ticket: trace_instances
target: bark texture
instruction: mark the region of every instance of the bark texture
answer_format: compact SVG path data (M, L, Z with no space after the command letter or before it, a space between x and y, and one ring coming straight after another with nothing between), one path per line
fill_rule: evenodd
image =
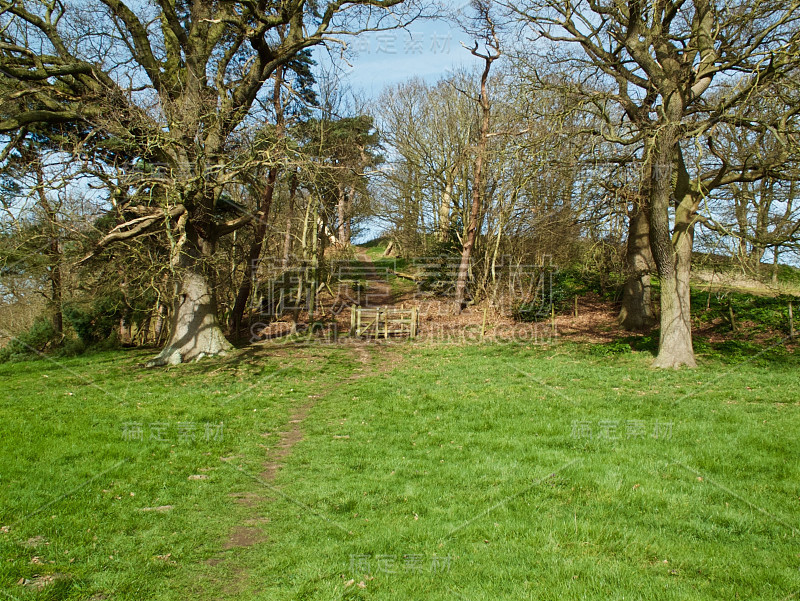
M650 238L649 215L644 207L637 205L630 219L626 256L626 261L628 274L623 292L621 309L618 318L621 327L629 330L642 331L649 329L655 324L655 315L653 310L651 294L651 279L650 274L654 267L652 255L650 248Z
M170 338L162 352L147 364L148 367L177 364L201 359L205 357L224 354L233 347L225 338L217 320L215 298L205 275L190 269L184 275L181 285L181 291L176 300L172 320Z
M690 268L689 261L684 258L678 258L677 267L670 276L661 278L661 329L658 354L652 366L663 368L696 367L696 363L693 350L690 311L690 291L689 284Z
M182 220L183 225L172 261L181 274L170 323L169 339L159 355L147 363L148 367L170 365L199 360L205 357L223 355L233 347L223 335L217 315L217 304L213 286L214 272L212 261L215 250L215 238L201 236L197 227L192 225L192 220ZM205 232L213 231L211 224L205 224ZM201 220L195 217L195 223Z
M651 248L661 282L660 309L660 334L658 354L652 366L662 368L696 367L693 349L690 313L689 278L691 271L691 254L693 231L691 212L683 201L676 208L674 235L670 230L670 218L669 211L674 189L673 179L675 158L678 152L678 120L681 110L680 99L674 94L667 102L666 112L671 119L663 126L654 146L654 161L652 175L650 226Z

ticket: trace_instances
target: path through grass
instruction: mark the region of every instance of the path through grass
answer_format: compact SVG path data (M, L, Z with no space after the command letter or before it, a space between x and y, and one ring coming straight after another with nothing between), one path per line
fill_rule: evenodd
M18 599L648 599L791 599L800 596L800 399L795 356L750 358L744 365L707 359L697 371L663 372L649 369L650 353L631 353L611 358L593 355L584 346L528 347L519 345L443 346L328 346L250 351L237 360L150 371L138 366L146 356L138 352L112 353L58 362L41 361L0 366L4 394L0 402L0 522L8 531L0 535L0 589ZM262 475L299 408L304 408L299 436L271 481ZM58 577L38 592L34 584L47 573ZM142 440L129 434L141 423Z

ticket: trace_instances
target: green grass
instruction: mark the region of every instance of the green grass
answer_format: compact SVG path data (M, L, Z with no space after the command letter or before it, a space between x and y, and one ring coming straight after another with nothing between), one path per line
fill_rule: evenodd
M787 265L779 265L778 272L778 279L780 282L795 286L796 287L800 287L800 270L799 268Z
M0 404L0 523L10 530L0 535L0 589L13 599L502 599L782 600L800 597L800 387L795 354L743 356L740 362L705 356L698 369L672 372L650 370L650 352L599 353L579 344L536 348L515 344L445 346L404 344L396 346L305 346L247 352L235 359L145 371L142 351L107 353L72 359L0 365L4 394ZM295 410L310 407L301 425L304 436L292 449L273 483L258 478ZM244 524L261 534L250 546L225 548L233 532ZM47 572L66 575L39 592L15 583ZM171 442L149 441L151 423L169 423ZM177 441L178 423L197 423L198 441ZM146 440L124 440L125 422L142 422ZM225 423L223 440L204 440L204 424ZM232 494L251 498L250 505L235 503ZM141 510L171 504L165 513ZM39 535L49 544L25 545Z
M739 333L747 337L764 332L775 332L779 335L789 335L788 303L793 302L797 307L798 298L781 294L773 297L733 292L710 292L701 288L693 288L691 296L692 313L696 326L714 324L714 330L731 332L730 311L734 313L734 321Z

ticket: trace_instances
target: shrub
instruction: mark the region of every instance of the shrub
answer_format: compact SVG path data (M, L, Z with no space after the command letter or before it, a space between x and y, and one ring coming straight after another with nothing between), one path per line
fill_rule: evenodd
M78 338L70 337L65 338L60 348L60 354L69 357L76 356L84 353L87 348L83 341Z
M105 296L94 301L90 307L84 308L76 304L64 305L64 315L65 319L75 332L83 344L88 346L108 339L116 329L121 315L120 304L115 300Z
M50 319L43 317L39 317L29 329L21 333L12 340L7 346L0 350L0 362L6 361L16 358L23 358L35 355L51 348L60 342L61 336L56 332Z

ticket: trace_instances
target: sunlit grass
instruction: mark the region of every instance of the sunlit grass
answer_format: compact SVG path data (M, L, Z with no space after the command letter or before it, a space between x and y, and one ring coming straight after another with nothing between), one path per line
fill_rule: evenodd
M535 349L516 344L436 347L405 344L394 346L303 346L246 353L239 359L147 371L140 366L147 355L136 351L0 366L4 394L0 404L0 524L10 529L0 536L0 589L19 599L268 599L783 599L800 593L800 398L795 355L765 356L741 363L704 358L699 369L671 372L650 370L651 354L636 352L606 357L574 344ZM305 405L311 409L299 427L303 432L272 483L259 477L295 411ZM39 574L64 575L41 590L15 583ZM243 524L261 534L243 546L230 544L231 535ZM167 441L152 440L153 424L167 424ZM206 438L206 425L223 423L223 436ZM131 424L142 424L142 440L130 440ZM179 439L190 423L195 425L193 441Z

